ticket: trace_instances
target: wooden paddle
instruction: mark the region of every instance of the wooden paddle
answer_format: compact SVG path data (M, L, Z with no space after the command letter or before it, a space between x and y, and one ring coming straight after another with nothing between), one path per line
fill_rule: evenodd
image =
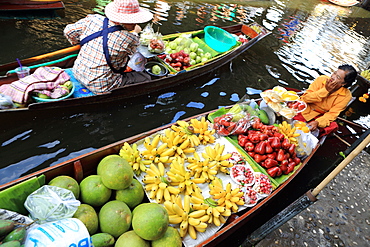
M370 141L370 135L367 135L367 137L350 153L334 170L313 190L311 194L316 197L322 189L337 175L345 168L347 164L351 162L369 143Z
M366 130L359 139L362 139L361 143L356 146L342 162L314 189L312 191L309 191L304 195L299 198L278 214L273 217L263 225L256 230L250 235L246 239L241 246L244 247L252 247L264 238L271 232L275 230L315 202L317 199L316 197L323 188L337 175L344 169L346 165L350 163L370 142L370 129Z
M52 52L33 57L25 59L20 61L23 66L27 65L41 61L45 59L60 55L71 53L80 49L80 45L75 45L77 46L74 46L66 48ZM9 63L2 65L0 65L0 71L7 71L15 68L18 67L18 63L16 60L15 62Z

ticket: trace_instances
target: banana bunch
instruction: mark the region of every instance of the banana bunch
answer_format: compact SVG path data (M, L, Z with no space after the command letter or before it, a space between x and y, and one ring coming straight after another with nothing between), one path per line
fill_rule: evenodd
M225 146L218 143L213 147L209 146L205 146L205 154L203 151L202 156L205 159L210 159L208 160L217 162L218 169L222 172L226 174L230 174L228 168L232 167L233 163L227 160L233 155L229 153L223 155L223 153Z
M210 159L201 160L199 154L195 152L193 157L189 157L185 159L189 162L188 166L187 167L190 171L191 176L195 178L193 179L200 178L204 178L206 182L207 182L211 181L215 179L215 176L218 172L218 162L216 161L210 161Z
M282 122L282 123L278 125L279 131L281 133L288 139L290 143L297 145L298 145L298 140L295 138L301 135L299 133L295 133L296 129L296 127L293 127L285 121Z
M213 199L217 199L217 205L219 206L223 206L227 209L231 209L233 213L238 211L238 206L240 205L244 205L245 202L242 198L244 194L238 187L234 189L231 189L231 183L229 182L226 186L225 190L224 191L221 179L217 178L218 179L213 180L209 185L210 192L209 192Z
M163 163L159 162L157 167L155 164L151 163L149 167L150 168L147 168L145 172L147 173L142 180L142 182L147 185L145 185L145 190L149 192L150 190L149 197L149 198L157 201L157 203L162 203L166 200L171 200L171 195L177 195L181 192L180 191L179 189L168 185L168 181L166 177L164 176L165 174L165 169Z
M189 139L190 143L190 147L196 147L200 145L200 139L199 139L197 134L194 134L193 129L193 127L189 125L189 123L185 121L178 120L176 123L171 126L172 131L173 130L186 139Z
M162 135L158 134L154 136L152 140L148 137L145 138L143 144L146 149L146 150L140 152L143 158L143 159L151 161L155 163L167 163L171 162L172 157L175 153L176 149L176 147L167 148L168 144L164 143L162 144L158 147L161 136Z
M223 206L218 206L217 202L212 199L213 198L208 198L204 199L203 195L200 193L195 193L190 196L190 201L192 204L192 208L196 210L205 210L208 217L208 219L207 223L212 224L212 223L217 226L219 226L224 223L226 222L226 217L230 216L231 214L231 210L227 209Z
M131 166L133 170L136 175L139 175L147 169L147 165L148 165L153 162L149 160L145 160L141 158L140 152L137 148L137 144L135 143L130 146L126 141L123 146L121 148L119 152L119 155L127 161Z
M368 80L370 80L370 70L368 69L369 70L365 70L360 73L361 76Z
M200 210L192 211L190 201L190 196L185 194L183 202L180 195L175 196L172 196L170 200L165 201L163 204L169 215L169 224L179 224L180 230L180 236L183 237L188 233L192 239L197 239L197 232L205 232L207 225L208 218L205 210Z
M206 117L202 117L201 120L194 118L190 120L191 126L193 129L193 133L198 134L198 137L201 143L201 144L205 145L209 143L214 143L215 141L215 137L214 135L216 130L214 129L209 130L208 127L208 123L205 118Z
M175 158L177 156L184 158L186 157L186 154L195 152L195 148L194 147L190 147L190 141L185 135L181 135L174 131L169 128L165 130L164 135L161 136L161 139L162 143L166 143L168 148L174 148L176 149L174 154Z
M170 168L167 174L168 177L171 185L178 186L180 192L184 192L186 196L187 195L191 195L194 191L199 190L200 192L200 188L195 184L201 183L205 183L205 179L203 178L194 178L193 180L190 172L185 170L184 161L185 160L181 158L177 158L171 161L173 162L170 164Z

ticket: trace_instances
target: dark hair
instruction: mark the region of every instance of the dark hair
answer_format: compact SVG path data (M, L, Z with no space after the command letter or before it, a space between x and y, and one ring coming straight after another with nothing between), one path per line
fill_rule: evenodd
M352 85L352 84L355 80L357 77L357 72L353 66L352 65L344 64L339 66L338 69L348 72L345 77L344 80L345 83L344 87L347 88Z

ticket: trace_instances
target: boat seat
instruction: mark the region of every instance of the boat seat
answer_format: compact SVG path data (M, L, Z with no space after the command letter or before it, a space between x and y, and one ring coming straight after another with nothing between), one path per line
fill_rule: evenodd
M70 77L70 80L73 84L75 88L74 93L73 91L73 96L74 98L91 96L96 95L88 89L79 81L74 77L73 73L72 68L69 68L65 69L65 71Z

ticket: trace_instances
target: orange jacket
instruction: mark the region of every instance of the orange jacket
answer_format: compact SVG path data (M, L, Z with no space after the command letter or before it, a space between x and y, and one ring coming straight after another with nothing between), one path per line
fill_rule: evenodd
M352 95L349 89L343 87L331 94L326 90L325 85L330 78L329 76L322 75L317 78L309 87L306 91L300 98L307 103L307 109L302 112L303 117L308 121L309 121L320 115L322 115L314 120L318 121L318 126L323 128L329 126L331 122L335 120L339 116L340 112L344 110L351 99Z

